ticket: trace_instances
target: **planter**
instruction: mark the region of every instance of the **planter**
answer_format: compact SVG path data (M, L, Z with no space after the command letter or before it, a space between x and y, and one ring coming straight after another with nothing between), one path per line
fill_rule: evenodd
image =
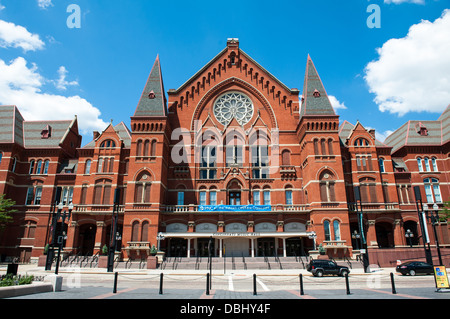
M102 255L100 257L99 255L98 264L98 268L107 268L108 266L108 256Z
M156 269L158 264L158 261L156 256L149 256L147 259L147 269Z
M7 298L32 294L48 292L53 292L53 284L51 283L31 283L33 284L17 286L4 287L0 287L0 298Z
M46 265L47 255L41 255L40 257L39 255L38 263L38 267L45 267Z

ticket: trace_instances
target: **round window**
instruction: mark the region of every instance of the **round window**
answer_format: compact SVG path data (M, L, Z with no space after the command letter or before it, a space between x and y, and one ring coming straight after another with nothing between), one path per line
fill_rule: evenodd
M229 124L235 117L240 125L244 125L248 123L253 116L254 109L252 101L245 95L241 93L237 92L227 92L219 97L216 101L214 105L213 111L216 118L219 122L225 126Z

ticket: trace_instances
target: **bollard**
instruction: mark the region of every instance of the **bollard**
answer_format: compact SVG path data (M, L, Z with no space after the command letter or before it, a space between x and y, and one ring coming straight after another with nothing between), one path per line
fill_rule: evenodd
M114 284L113 291L114 294L117 293L117 286L118 276L118 272L115 272L114 280Z
M394 275L391 271L390 275L392 288L392 294L397 294L395 286L394 277Z
M162 295L163 293L163 273L161 273L160 276L160 281L159 294Z
M299 275L300 279L300 295L304 295L303 282L303 278L302 274Z
M207 273L206 286L206 295L209 295L210 294L209 285L209 277L210 275L211 274Z
M253 274L253 295L257 295L256 279L256 274Z
M347 295L348 295L352 294L350 292L349 281L348 277L348 273L345 274L346 287L346 291Z

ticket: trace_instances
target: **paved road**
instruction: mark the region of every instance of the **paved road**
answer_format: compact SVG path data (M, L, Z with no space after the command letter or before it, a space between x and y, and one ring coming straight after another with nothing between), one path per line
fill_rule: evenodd
M12 298L9 299L132 299L184 300L259 299L273 300L278 299L326 299L340 300L363 299L382 299L386 300L405 299L415 300L420 299L450 299L450 293L436 292L433 276L402 276L395 273L394 278L396 294L392 294L392 284L390 274L396 272L392 269L382 269L370 274L364 274L362 270L355 270L350 274L347 287L345 278L341 277L328 276L317 278L304 270L284 270L273 271L262 270L230 271L226 273L213 273L211 292L206 294L206 273L202 271L190 271L126 270L119 271L116 290L114 293L114 273L108 273L101 269L75 269L61 268L59 274L63 279L63 288L61 292L43 293ZM21 265L18 273L26 273L38 276L47 276L55 274L32 265ZM160 295L161 272L163 275L163 289ZM300 273L303 281L303 294L301 294ZM254 280L254 272L256 276L256 288ZM0 267L0 274L5 270Z

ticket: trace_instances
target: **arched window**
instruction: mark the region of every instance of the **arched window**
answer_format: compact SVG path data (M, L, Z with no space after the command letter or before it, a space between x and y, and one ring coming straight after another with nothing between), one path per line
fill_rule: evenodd
M434 203L434 202L438 203L442 203L441 190L440 192L439 180L435 178L426 178L425 180L424 178L424 183L425 191L428 203Z
M334 220L333 222L334 236L334 240L339 241L341 240L340 229L340 222L338 220Z
M143 156L147 156L145 157L149 156L150 148L150 142L149 140L145 140L144 145L144 152Z
M153 157L156 156L156 152L157 140L152 140L151 144L150 155L151 156Z
M100 147L103 148L115 148L116 146L114 141L112 140L105 140L105 141L101 143Z
M426 157L424 159L425 166L425 170L428 172L432 171L431 170L430 163L429 164L429 159L430 158Z
M382 157L381 159L380 157L379 162L380 173L384 173L385 171L384 159Z
M46 175L48 174L49 164L50 163L49 160L45 160L44 165L43 174Z
M293 194L292 189L289 185L287 188L286 186L285 193L285 197L286 205L293 205Z
M138 221L134 221L132 224L132 228L131 241L133 242L137 242L139 237L139 223Z
M217 205L217 191L215 187L213 187L210 189L209 196L210 197L209 200L210 200L209 205Z
M373 203L377 202L376 185L376 180L372 178L366 177L360 179L360 184L361 202L366 203Z
M12 162L12 166L11 171L14 172L15 172L16 167L17 163L17 158L15 157L13 157Z
M435 157L432 157L431 159L432 163L433 171L438 172L439 170L438 171L437 161Z
M137 143L137 151L136 155L139 157L140 156L142 156L142 140L138 140Z
M96 182L94 188L93 203L97 205L108 205L110 204L111 192L111 180L102 179L97 181Z
M91 165L92 161L89 159L88 159L85 164L85 174L90 174Z
M270 188L266 187L265 187L263 191L263 195L264 205L271 205L271 195Z
M42 160L39 160L37 163L36 173L37 175L41 174L42 168Z
M424 170L423 171L422 159L423 158L419 157L418 156L417 161L419 172L423 172Z
M328 151L329 155L334 155L333 150L333 141L330 137L330 139L328 139Z
M325 241L329 241L331 240L330 225L330 221L326 220L325 220L323 224L324 226L324 231Z
M314 139L313 144L314 142L314 155L319 155L319 152L318 139Z
M140 174L135 183L135 203L150 203L151 183L151 177L149 173L148 172L144 172Z
M335 194L335 178L333 174L328 170L325 170L325 171L321 173L319 178L320 182L319 181L320 191L321 201L324 202L332 202L336 201Z
M216 169L217 157L217 147L214 145L206 145L202 147L202 159L200 171L200 178L203 179L216 179L217 167Z
M30 163L29 173L30 175L34 173L35 161L36 160L31 160Z
M261 205L261 192L259 188L254 188L253 191L253 204L256 205Z
M144 242L148 242L148 235L149 223L148 221L144 221L142 224L141 229L141 241Z
M290 158L291 154L289 150L283 150L282 155L282 164L283 166L287 166L291 165L291 163Z
M364 138L359 138L354 142L354 146L361 147L365 146L369 146L369 142Z

